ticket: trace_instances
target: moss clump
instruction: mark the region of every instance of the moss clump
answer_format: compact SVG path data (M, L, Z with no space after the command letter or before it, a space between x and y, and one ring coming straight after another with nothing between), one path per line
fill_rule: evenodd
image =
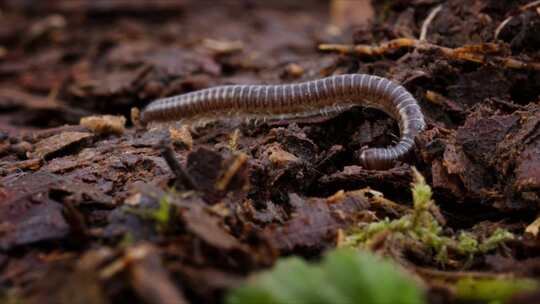
M391 220L387 218L377 222L366 224L352 231L346 235L345 240L339 245L347 247L364 247L369 244L375 235L384 232L390 232L392 237L407 240L413 240L422 244L426 247L434 250L436 254L436 260L440 263L445 264L448 260L448 251L451 250L456 253L465 257L470 260L477 254L486 252L494 249L503 243L514 238L513 234L503 229L496 229L494 233L480 242L473 234L466 232L461 232L457 237L447 236L443 235L443 226L437 219L435 214L440 214L439 209L432 199L432 191L425 181L424 177L413 167L414 181L412 185L413 203L413 208L412 212L397 219Z

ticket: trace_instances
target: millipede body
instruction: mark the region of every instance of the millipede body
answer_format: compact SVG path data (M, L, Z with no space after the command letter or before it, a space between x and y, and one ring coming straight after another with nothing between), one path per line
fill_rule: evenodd
M415 137L425 128L425 120L419 105L415 98L402 86L388 79L376 76L363 74L345 74L306 82L280 85L227 85L210 88L153 101L142 111L141 118L143 123L154 121L187 120L191 121L206 117L217 117L229 115L243 115L257 119L275 119L282 120L309 117L344 111L356 105L376 108L385 112L398 121L400 130L400 139L397 144L384 148L362 148L357 154L360 165L370 169L384 169L392 167L396 161L402 160L413 150Z

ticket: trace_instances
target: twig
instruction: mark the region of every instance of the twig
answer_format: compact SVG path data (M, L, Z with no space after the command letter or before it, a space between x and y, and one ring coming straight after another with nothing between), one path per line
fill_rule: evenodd
M514 17L515 16L510 16L501 22L497 27L494 33L494 40L497 40L498 37L503 28L507 25L509 21L511 21ZM531 2L520 7L518 11L522 12L540 5L540 0L536 0L536 1Z
M446 280L447 281L456 281L460 279L465 277L479 279L505 279L514 277L512 274L508 274L491 272L485 272L463 271L448 271L425 268L420 266L414 268L417 273L423 277L433 279L433 278Z
M176 178L175 185L182 184L189 187L191 189L196 189L193 181L183 168L179 162L176 158L173 151L169 136L165 136L160 142L159 145L161 152L161 154L164 159Z
M513 19L513 17L511 16L507 18L502 22L500 24L496 29L494 35L494 40L497 40L499 35L502 30L506 25L507 23Z
M416 47L418 43L418 40L407 38L398 38L381 44L377 46L365 45L356 45L334 44L319 44L319 50L324 51L328 51L339 52L345 54L351 54L369 56L376 56L386 54L397 49L405 48L410 47Z
M235 175L241 167L245 164L248 159L248 156L244 153L239 153L233 162L219 179L216 183L215 186L216 189L222 191L226 190L230 182Z
M534 1L530 3L524 5L520 7L520 10L523 11L537 6L540 5L540 0L535 0L537 1Z
M494 97L495 98L491 98L488 100L495 104L501 105L513 111L520 110L526 110L526 107L524 106L512 103L513 102L506 101L502 99Z
M422 41L416 39L404 38L399 38L383 43L379 46L361 45L327 44L319 44L319 50L337 52L344 54L363 56L375 56L387 54L399 49L406 48L414 48L421 51L435 51L450 59L468 61L482 64L493 63L513 69L540 70L540 62L525 62L512 58L492 55L502 51L501 45L494 43L486 43L473 45L469 45L457 48L449 48Z
M425 41L426 39L428 29L430 25L436 16L440 11L442 8L442 4L436 6L429 14L423 23L421 28L421 32L419 38L420 41Z

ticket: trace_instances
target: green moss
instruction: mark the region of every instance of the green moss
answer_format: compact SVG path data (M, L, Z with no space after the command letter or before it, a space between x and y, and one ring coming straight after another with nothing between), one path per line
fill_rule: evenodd
M130 208L126 210L146 220L149 220L155 222L157 231L166 231L171 221L171 214L173 210L172 205L170 204L168 196L164 195L160 200L157 208Z
M392 220L387 218L378 222L370 223L352 231L346 236L345 240L341 245L347 247L365 247L374 236L384 231L390 231L393 237L418 241L426 247L435 251L435 259L440 263L445 264L448 260L448 251L451 250L461 255L466 259L472 259L475 254L487 252L496 248L501 244L513 238L511 233L503 229L498 229L490 236L481 242L472 234L465 232L461 232L457 238L443 235L443 227L433 214L440 213L437 206L432 199L432 193L431 189L421 174L417 170L413 168L414 181L412 185L413 209L411 213L407 214L400 218Z

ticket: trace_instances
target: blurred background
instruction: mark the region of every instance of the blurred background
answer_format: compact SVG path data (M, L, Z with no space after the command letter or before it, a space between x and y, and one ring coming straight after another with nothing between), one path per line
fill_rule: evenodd
M32 0L5 0L0 6L0 129L11 133L78 122L80 117L94 113L115 113L128 114L131 106L141 107L156 98L225 83L274 83L295 78L307 78L316 76L335 63L332 59L319 57L317 43L350 40L351 27L365 25L372 19L373 9L369 1L334 1L320 0L298 1L229 0L225 1L157 0L119 1L93 0L36 1Z

